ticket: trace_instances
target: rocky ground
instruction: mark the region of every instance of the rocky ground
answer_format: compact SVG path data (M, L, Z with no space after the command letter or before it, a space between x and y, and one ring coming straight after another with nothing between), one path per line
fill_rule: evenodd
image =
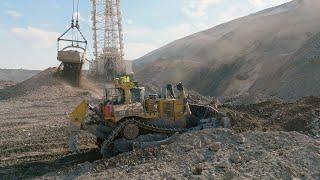
M72 154L67 147L67 141L70 132L67 114L80 102L84 99L94 100L101 97L102 92L95 90L95 86L85 79L81 88L75 88L63 83L54 76L55 68L47 70L28 80L0 91L0 150L0 179L12 179L31 178L52 179L73 178L82 179L220 179L319 179L320 173L319 109L320 99L315 97L308 97L292 103L271 100L263 103L242 105L230 104L225 105L214 98L204 97L196 93L190 93L190 102L217 106L220 114L214 119L210 119L211 122L219 122L216 129L211 126L202 125L184 134L177 135L174 143L154 148L140 149L122 154L109 159L102 159L96 149L95 145L89 143L83 149L83 154ZM230 125L229 129L221 129L226 118Z
M99 158L98 154L94 152L90 152L76 158L70 158L70 153L67 144L69 134L67 115L72 109L84 99L88 99L92 98L92 93L87 90L74 88L60 81L53 76L56 69L52 68L45 71L31 79L19 84L0 91L0 99L6 99L0 101L0 177L5 179L34 177L55 169L63 168L66 166L73 165L77 162L81 163Z
M257 104L245 105L231 106L227 106L232 109L249 114L264 120L263 126L271 130L286 131L295 131L306 134L315 138L320 138L320 97L309 96L301 99L295 102L290 102L268 101Z
M49 173L41 178L48 179L64 178L93 179L295 179L318 179L320 176L320 142L305 135L294 132L247 132L240 134L235 133L230 130L222 129L207 129L202 131L190 132L182 135L173 143L167 146L163 146L158 148L141 150L120 155L107 160L99 160L93 163L85 163L58 173Z

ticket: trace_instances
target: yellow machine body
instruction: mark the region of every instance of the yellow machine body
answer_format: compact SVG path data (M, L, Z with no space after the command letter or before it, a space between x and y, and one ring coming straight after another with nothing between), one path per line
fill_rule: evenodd
M82 101L74 110L69 116L69 118L72 124L76 125L77 126L81 126L81 124L85 119L87 115L88 109L88 102L86 101Z
M164 119L165 119L168 121L175 121L184 120L185 111L184 110L184 105L181 101L174 99L163 99L165 100L160 100L157 102L158 106L158 110L159 118Z
M188 105L185 101L185 93L183 92L180 93L180 97L176 99L171 99L152 97L147 96L145 99L144 97L138 102L134 102L133 97L133 89L138 87L134 84L136 83L131 82L129 77L123 77L115 81L115 89L119 92L118 95L111 94L107 97L108 101L100 104L100 109L104 117L104 120L109 123L115 124L115 125L123 119L132 117L142 119L148 121L162 120L168 122L172 122L174 123L185 120L185 116L191 114ZM84 101L70 114L71 122L76 125L80 126L82 122L86 118L88 106L88 102ZM185 124L184 122L179 124ZM143 88L139 87L141 89L145 89Z

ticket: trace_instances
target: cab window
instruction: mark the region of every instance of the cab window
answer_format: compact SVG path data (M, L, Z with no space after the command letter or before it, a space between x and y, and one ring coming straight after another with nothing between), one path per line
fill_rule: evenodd
M124 99L125 101L124 95L124 91L120 89L116 89L112 88L113 89L106 89L106 101L111 104L115 105L124 104Z

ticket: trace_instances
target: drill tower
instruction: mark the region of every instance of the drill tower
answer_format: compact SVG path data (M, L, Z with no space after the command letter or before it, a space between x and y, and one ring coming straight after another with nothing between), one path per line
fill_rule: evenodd
M123 38L122 25L122 17L120 7L120 0L91 0L92 4L92 21L94 56L94 60L90 64L90 74L101 79L109 81L113 81L118 75L125 73L124 56Z

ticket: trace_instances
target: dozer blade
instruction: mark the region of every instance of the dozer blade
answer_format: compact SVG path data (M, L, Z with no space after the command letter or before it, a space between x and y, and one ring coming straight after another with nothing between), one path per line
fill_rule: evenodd
M214 108L210 106L199 105L195 104L189 104L190 109L192 113L192 115L194 115L196 117L200 119L205 119L210 118L217 117L218 111Z
M69 118L72 124L73 124L80 127L83 121L84 121L88 111L88 102L86 101L82 101L69 116Z

